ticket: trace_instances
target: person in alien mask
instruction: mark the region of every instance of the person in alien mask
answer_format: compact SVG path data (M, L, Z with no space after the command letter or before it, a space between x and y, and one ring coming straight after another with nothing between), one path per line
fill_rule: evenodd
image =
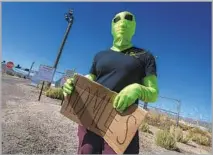
M113 18L112 23L113 46L109 49L104 51L98 52L95 56L89 73L86 77L108 88L113 91L117 92L118 94L115 98L113 103L113 107L118 111L122 113L124 111L133 104L138 104L138 100L142 100L144 102L155 102L158 96L158 89L157 80L156 65L154 56L149 52L141 48L137 48L133 45L131 41L133 36L135 32L136 24L135 17L132 13L124 11L119 13ZM116 154L110 146L105 142L103 138L88 130L82 126L79 125L78 129L79 145L78 154ZM139 154L139 136L137 131L134 137L127 148L124 154ZM74 87L73 84L73 77L65 82L63 89L64 95L71 94Z

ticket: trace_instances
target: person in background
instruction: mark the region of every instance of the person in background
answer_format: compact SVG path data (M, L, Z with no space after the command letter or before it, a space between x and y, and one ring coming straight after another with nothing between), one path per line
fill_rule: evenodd
M112 20L112 27L111 31L113 36L113 46L109 49L98 52L95 56L88 75L86 75L87 78L100 84L104 86L109 89L118 93L113 102L113 107L121 113L125 111L130 106L133 104L138 104L138 100L145 102L154 102L157 100L159 92L157 81L157 75L155 57L148 51L142 48L137 47L133 46L132 42L132 38L135 33L136 25L136 21L135 17L131 12L124 11L115 15L115 16ZM116 154L114 150L105 142L103 138L88 130L84 127L79 125L78 130L79 143L78 154ZM140 147L139 146L139 135L137 131L134 137L127 148L124 154L139 154ZM65 82L63 89L64 96L71 94L74 88L73 84L74 78L70 78Z

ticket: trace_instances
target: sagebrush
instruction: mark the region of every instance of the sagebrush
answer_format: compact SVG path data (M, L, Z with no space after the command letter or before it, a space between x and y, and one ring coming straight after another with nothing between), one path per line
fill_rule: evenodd
M142 132L145 132L150 133L149 125L145 122L144 121L141 125L141 128L140 128Z
M180 127L175 127L173 124L170 128L170 134L174 137L177 142L185 143L185 144L189 142L190 138L188 136L184 136L183 131Z
M193 141L198 144L201 145L207 146L211 146L211 139L209 137L201 135L202 134L194 134L192 138L192 142Z
M62 88L49 88L46 92L46 96L54 99L58 99L62 100L63 98L63 92Z
M175 122L174 121L170 119L166 116L162 114L160 114L156 112L149 112L149 115L147 116L145 121L150 125L157 127L160 129L164 130L168 130L171 128L169 127L175 124Z
M172 136L168 130L161 130L157 132L155 141L157 145L166 149L171 150L177 150L176 141L174 137Z

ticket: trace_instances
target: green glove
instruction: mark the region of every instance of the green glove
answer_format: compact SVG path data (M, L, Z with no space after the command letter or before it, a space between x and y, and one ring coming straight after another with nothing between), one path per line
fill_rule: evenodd
M121 91L115 98L113 103L113 107L118 111L122 113L124 111L130 106L139 98L140 94L140 90L138 89L139 85L139 84L134 83L136 84L132 84L128 86L121 90Z
M125 110L131 105L138 99L139 99L144 102L148 102L151 103L156 102L159 92L157 81L157 77L155 75L151 75L149 76L148 76L143 79L144 81L144 85L142 85L135 83L128 86L123 89L116 97L113 103L113 107L117 109L118 111L122 113Z
M68 80L64 83L63 88L63 93L65 97L68 95L72 94L72 92L74 88L74 81L75 75L78 75L76 74L74 74L74 76L72 78L66 79Z
M63 93L66 98L67 95L71 95L74 88L74 79L77 74L76 72L73 77L68 79L67 80L64 84L63 87ZM94 81L96 78L96 76L92 74L89 74L85 76L87 78L91 80L92 81Z

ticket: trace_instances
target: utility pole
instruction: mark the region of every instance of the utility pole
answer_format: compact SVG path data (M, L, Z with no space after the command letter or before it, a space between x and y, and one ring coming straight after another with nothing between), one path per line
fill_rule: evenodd
M74 18L73 14L73 10L69 10L68 13L65 14L65 18L68 23L68 27L67 28L63 39L57 55L55 62L53 66L53 67L55 70L53 76L54 77L58 64L60 58L65 44L69 33L73 23ZM49 86L52 84L50 83L47 85Z
M29 72L27 76L29 79L30 73L35 62L32 62L32 64L30 68Z

